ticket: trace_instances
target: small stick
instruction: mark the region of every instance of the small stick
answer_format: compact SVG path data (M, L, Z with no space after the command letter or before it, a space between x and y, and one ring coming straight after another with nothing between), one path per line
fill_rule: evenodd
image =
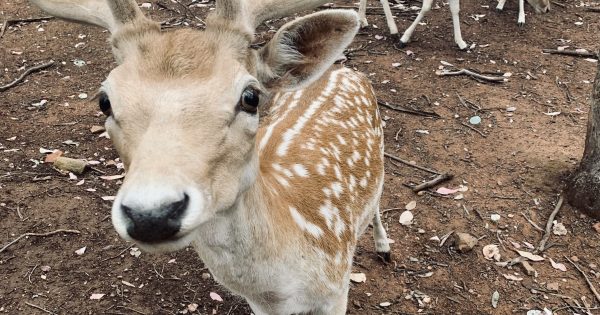
M21 235L0 249L0 254L10 246L17 242L21 239L28 236L33 236L44 237L54 235L59 233L63 233L80 234L81 232L77 230L70 230L61 229L50 232L44 233L25 233Z
M57 315L57 314L41 307L34 304L28 303L30 302L25 302L25 304L29 306L37 309L47 313L50 314L52 314Z
M387 153L384 153L385 156L391 159L411 167L427 172L438 175L441 175L442 173L435 170L413 164L409 162L392 155Z
M442 117L438 114L434 112L421 111L404 108L403 106L387 102L381 101L378 100L377 102L379 106L381 106L389 108L393 110L405 113L419 116L436 118L440 118Z
M55 17L49 16L45 17L29 18L20 19L6 20L3 24L2 28L0 30L0 38L2 38L5 33L5 32L9 25L22 22L34 22L53 19Z
M544 232L544 230L540 227L528 217L525 213L521 212L522 216L536 229L542 232Z
M600 295L596 289L593 284L589 279L583 270L576 264L570 259L566 256L563 256L582 274L586 281L590 289L598 301L600 302Z
M549 217L545 228L545 233L536 250L538 254L539 253L543 252L546 248L546 243L551 235L552 225L555 217L562 206L564 199L562 195L561 194L554 210Z
M585 9L587 10L586 11L598 13L600 13L600 8L596 7L589 7Z
M598 55L595 53L590 52L586 51L568 50L547 49L542 49L543 53L553 54L564 55L579 57L598 59Z
M118 254L114 256L106 258L100 261L102 262L117 258L121 256L123 254L128 250L134 246L134 244L132 244L123 250Z
M398 207L400 208L390 208L381 210L381 213L379 214L383 215L385 213L392 211L402 210L406 208Z
M461 122L461 126L462 125L476 132L482 136L482 137L487 138L487 135L485 134L481 131L472 126L469 125L463 122Z
M54 60L40 65L34 66L28 69L18 78L12 82L6 85L2 86L0 86L0 92L3 92L15 86L21 82L29 75L32 73L45 69L55 64Z
M441 174L437 176L433 179L415 186L412 188L413 192L417 193L417 192L433 187L438 184L445 181L450 180L454 177L452 176L454 175L445 173L446 174Z
M551 1L552 4L565 8L566 6L566 5L557 1Z
M483 75L473 71L464 68L457 71L443 70L436 72L440 76L451 76L466 75L470 77L475 78L480 80L495 83L508 81L505 77L501 76L493 76Z

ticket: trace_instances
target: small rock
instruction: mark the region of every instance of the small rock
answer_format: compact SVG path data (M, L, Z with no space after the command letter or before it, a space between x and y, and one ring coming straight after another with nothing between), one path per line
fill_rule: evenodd
M469 123L473 125L479 125L481 122L481 117L479 116L474 116L469 119Z
M202 273L201 277L202 277L203 280L207 280L211 278L211 277L210 273Z
M95 125L90 128L90 132L93 134L101 133L105 131L106 130L105 127L96 125Z
M458 233L454 233L454 243L457 248L460 252L465 253L470 251L476 246L478 242L477 238L467 233L463 233L457 232Z
M556 235L565 235L567 234L567 230L563 224L564 223L560 223L555 220L553 222L553 234Z
M501 218L502 217L498 214L492 214L490 217L490 219L494 222L498 222Z
M559 284L556 282L551 282L553 283L548 283L546 286L548 290L554 291L558 291L559 289Z
M600 233L600 222L598 222L593 225L594 230L598 233Z

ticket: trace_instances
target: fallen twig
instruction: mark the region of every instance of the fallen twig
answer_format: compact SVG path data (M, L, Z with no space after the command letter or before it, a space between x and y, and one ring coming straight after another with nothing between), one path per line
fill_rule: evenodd
M525 214L526 213L521 212L522 216L537 230L543 232L545 231L540 227Z
M441 116L435 112L421 111L406 108L400 105L394 104L391 103L378 100L377 102L379 106L381 106L389 108L393 110L405 113L419 116L437 118L441 118Z
M482 137L487 138L487 135L485 134L481 131L472 126L469 125L463 122L461 122L461 126L462 125L476 132L482 136Z
M114 259L119 257L125 253L128 250L134 246L134 244L131 244L131 245L127 247L119 253L117 255L106 258L101 260L100 262L102 262Z
M568 50L548 49L542 49L543 53L553 54L564 55L579 57L598 59L598 55L595 53L593 53L583 49L581 50Z
M0 92L3 92L15 86L21 82L29 75L32 73L45 69L51 66L56 62L52 61L49 61L49 62L35 66L29 68L19 77L17 79L10 83L6 85L2 86L0 86Z
M433 187L438 184L445 181L450 180L454 177L452 176L454 175L445 173L446 174L441 174L437 176L433 179L415 186L412 188L413 192L417 193L417 192Z
M2 38L5 33L5 32L9 25L10 25L23 22L34 22L53 19L55 17L49 16L45 16L47 17L26 18L22 19L18 19L6 20L3 24L1 29L0 30L0 38Z
M582 269L570 259L566 256L563 256L582 274L586 281L590 289L596 298L599 303L600 301L600 295L596 289L593 284L589 279L588 277Z
M56 315L57 314L53 312L43 308L37 305L29 303L30 302L25 302L25 304L29 306L37 309L40 310L49 314L52 314Z
M427 172L438 175L442 175L442 173L435 170L413 164L408 161L406 161L402 159L387 153L384 153L385 156L391 159L411 167Z
M554 210L550 215L547 221L544 235L537 248L536 249L536 254L539 253L543 252L546 248L546 243L548 240L552 232L552 227L554 219L558 212L561 208L564 200L564 198L561 194Z
M441 70L436 72L437 75L442 76L452 76L465 75L479 80L484 81L495 83L503 82L507 81L507 78L503 76L498 76L484 75L473 71L468 69L464 68L456 71L446 70Z
M600 8L596 7L589 7L585 9L587 10L585 11L591 12L600 13Z
M1 248L0 253L1 253L5 250L10 246L17 242L21 239L28 236L33 236L44 237L54 235L60 233L80 234L81 232L77 230L70 230L61 229L50 232L44 233L25 233L21 235Z

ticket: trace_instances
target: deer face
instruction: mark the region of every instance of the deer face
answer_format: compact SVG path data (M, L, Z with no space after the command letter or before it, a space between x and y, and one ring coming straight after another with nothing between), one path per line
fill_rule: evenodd
M106 127L127 170L127 175L112 207L112 218L115 229L124 239L133 240L146 250L172 250L186 246L209 221L231 212L243 194L255 181L259 171L259 161L255 148L255 136L259 127L258 107L267 102L274 89L292 90L306 86L321 76L352 40L359 27L358 16L353 11L333 10L313 14L289 23L282 27L264 48L256 50L250 48L255 26L261 22L261 18L281 16L289 11L285 6L273 11L268 1L219 0L215 11L207 20L207 28L204 32L185 30L161 33L160 26L144 17L134 0L79 1L51 0L31 0L43 9L56 16L89 23L110 29L113 52L119 64L102 84L98 105L107 116ZM299 8L308 5L300 2Z
M149 41L143 38L133 47L128 47L122 64L112 71L101 87L100 106L107 115L106 127L127 170L127 175L114 203L112 212L113 224L121 236L146 244L174 245L185 244L193 237L193 231L220 211L231 208L240 194L254 181L257 162L254 152L254 139L258 126L257 108L268 96L246 63L253 54L245 45L233 45L225 38L215 42L215 34L183 31L155 35ZM190 40L197 45L179 46Z

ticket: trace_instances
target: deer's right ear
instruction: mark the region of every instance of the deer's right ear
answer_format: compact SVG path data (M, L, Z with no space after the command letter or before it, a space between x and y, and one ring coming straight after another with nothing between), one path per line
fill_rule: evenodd
M262 61L258 69L259 78L266 86L283 88L289 90L305 87L320 77L334 62L342 54L344 50L352 41L359 28L359 17L353 10L324 10L295 20L283 26L275 35L267 46L263 47L260 53Z
M52 15L66 20L95 25L106 29L113 33L117 32L120 28L128 24L142 22L151 22L143 14L134 0L29 0L34 4L44 11Z

